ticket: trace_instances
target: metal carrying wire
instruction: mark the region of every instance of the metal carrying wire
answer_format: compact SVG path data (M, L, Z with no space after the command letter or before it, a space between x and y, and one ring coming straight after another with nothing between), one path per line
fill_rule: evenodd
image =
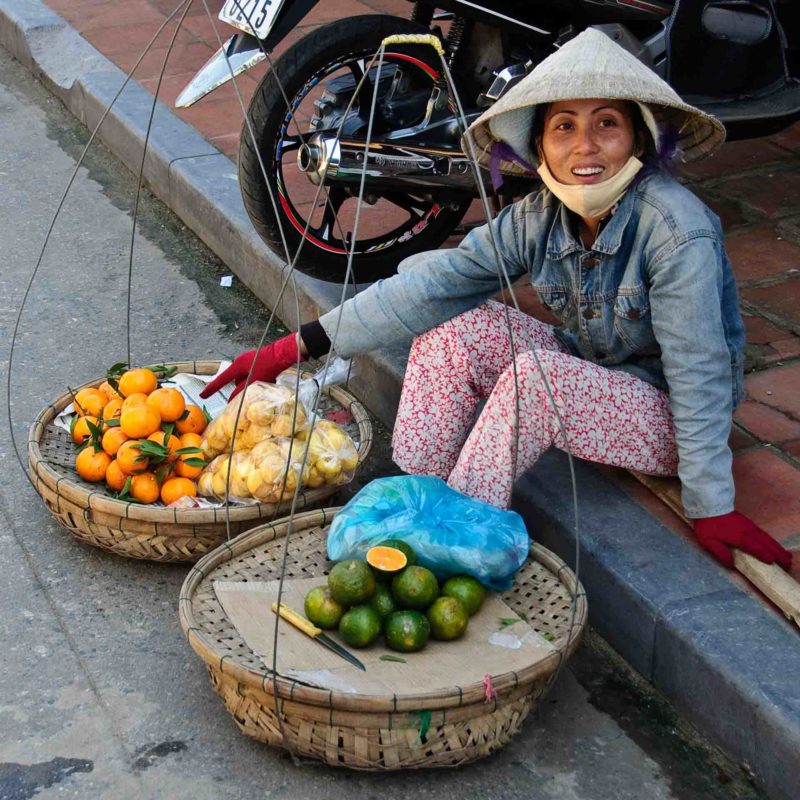
M404 34L386 37L364 70L343 114L335 135L338 143L347 117L377 60L377 75L373 88L353 227L348 250L346 271L329 353L322 367L323 386L339 334L348 287L351 283L357 291L353 265L366 183L367 164L386 46L413 44L430 46L440 57L445 86L454 103L461 132L466 134L468 122L447 62L446 53L439 38L431 34ZM127 352L130 365L131 296L135 234L148 145L160 87L178 32L194 0L182 0L160 26L130 71L93 130L57 207L23 297L13 330L6 389L8 407L11 408L11 376L14 350L20 322L32 286L40 267L55 224L80 167L101 126L142 60L170 21L180 14L163 62L150 111L138 175L128 265L127 304ZM253 143L260 169L275 215L287 265L286 272L257 348L257 354L263 347L284 294L290 283L293 289L296 321L300 320L299 295L294 273L311 225L310 214L296 252L291 255L268 175L231 64L225 55L237 99L244 115L246 132ZM552 391L548 377L534 348L532 354L554 412L569 460L574 514L576 591L572 593L572 612L567 640L572 638L576 617L579 580L580 527L576 476L565 425ZM511 363L514 380L516 412L515 416L514 471L516 476L519 454L520 393L515 343L509 308L506 303L505 316L511 350ZM277 602L281 602L295 514L302 486L298 480L292 497L282 555ZM272 685L276 714L284 746L297 759L285 732L277 682L278 617L276 615L273 644ZM489 238L494 252L500 289L507 290L517 312L519 305L511 281L500 254L493 230L489 224ZM487 222L493 219L471 136L467 134L464 138ZM259 44L277 82L286 107L302 139L303 133L293 111L293 107L261 39ZM327 203L331 204L325 184L328 166L326 161L312 204L315 208L324 189ZM34 485L24 466L15 437L9 413L9 425L13 447L19 464L30 483ZM222 40L206 0L201 0L221 49ZM243 391L234 424L231 446L232 453L244 398ZM226 538L231 540L230 503L225 502ZM311 439L310 434L305 444L300 465L301 473L308 460ZM285 490L292 463L291 446L283 478L282 495ZM316 419L322 395L318 391L310 418ZM301 379L300 359L298 355L295 389L296 397ZM231 464L229 460L226 481L226 501L230 494ZM245 387L252 382L255 359L245 380ZM335 209L331 206L344 242L345 237ZM564 665L562 649L556 677ZM294 429L297 411L295 403L292 422Z

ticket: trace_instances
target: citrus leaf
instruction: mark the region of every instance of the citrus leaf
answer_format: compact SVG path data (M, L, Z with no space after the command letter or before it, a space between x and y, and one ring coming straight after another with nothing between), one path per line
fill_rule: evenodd
M128 362L118 362L113 365L107 370L106 375L110 383L110 379L117 377L127 370L128 366Z
M102 437L102 423L98 425L92 422L87 419L87 426L89 430L93 437L98 438Z
M392 662L403 663L407 663L406 659L398 656L388 655L390 654L384 654L379 657L379 660L383 661Z
M197 458L191 458L185 459L182 462L188 466L197 467L203 467L207 466L207 462L203 459Z
M105 425L108 427L117 427L120 425L120 421L118 417L113 417L104 420Z
M167 464L162 464L156 471L156 476L158 485L160 488L165 479L168 475L170 471L170 466Z
M180 448L174 452L179 455L194 454L198 454L203 452L202 448L196 447L186 447Z
M174 423L169 423L164 425L162 429L165 434L165 439L167 439L174 434L175 427Z
M120 499L126 499L129 495L130 490L132 481L132 476L128 476L122 490L118 493L117 498Z
M184 410L184 411L178 419L180 421L182 421L188 418L190 413L188 408Z
M70 435L72 435L74 431L74 429L79 419L79 415L75 415L72 419L70 423L70 427L69 429Z
M211 415L208 411L205 405L203 405L202 410L207 423L209 423L213 421L213 419Z

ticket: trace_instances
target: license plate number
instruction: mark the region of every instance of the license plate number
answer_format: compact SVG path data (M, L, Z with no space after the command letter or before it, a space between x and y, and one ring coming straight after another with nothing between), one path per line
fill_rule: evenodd
M259 38L265 38L271 28L279 10L283 4L283 0L227 0L219 14L220 20L248 33L254 33Z

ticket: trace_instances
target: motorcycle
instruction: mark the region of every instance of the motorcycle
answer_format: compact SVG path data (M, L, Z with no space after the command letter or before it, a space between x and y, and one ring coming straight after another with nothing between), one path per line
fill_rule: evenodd
M398 34L433 34L440 40L468 124L517 83L542 59L588 26L596 27L631 52L671 84L684 99L723 120L731 139L761 136L781 130L800 117L800 48L793 0L520 0L415 0L408 19L385 15L360 16L329 22L297 41L274 61L252 97L242 131L238 161L240 187L247 212L261 238L283 257L282 231L291 254L304 242L297 268L324 280L342 281L352 246L354 276L359 283L390 275L405 256L440 246L461 222L479 191L471 164L459 145L463 125L443 78L441 59L431 46L416 43L390 44L380 64L370 62L386 37ZM238 30L190 82L175 104L186 107L262 60L296 27L320 0L226 0L218 18ZM532 188L507 179L497 205ZM366 180L355 246L352 241L365 156ZM375 93L369 151L364 149Z

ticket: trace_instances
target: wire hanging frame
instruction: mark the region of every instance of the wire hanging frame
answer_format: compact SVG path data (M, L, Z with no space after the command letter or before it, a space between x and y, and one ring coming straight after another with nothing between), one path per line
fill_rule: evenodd
M101 126L142 60L170 21L181 14L163 62L149 116L137 181L129 255L127 295L127 351L130 365L131 293L135 234L148 145L161 83L180 27L195 0L182 0L162 24L128 74L120 88L94 128L58 205L22 300L13 331L6 388L9 411L11 407L11 378L14 350L23 311L63 204L91 145ZM355 286L353 264L366 183L367 164L386 44L424 44L432 46L441 58L443 86L456 103L458 123L463 133L467 131L468 123L440 41L433 35L416 36L405 34L386 38L372 57L351 97L335 135L335 141L339 142L348 114L377 60L377 76L373 88L355 216L338 314L331 342L331 349L322 366L323 385L334 352L343 314L343 308L350 282ZM294 272L311 224L309 216L296 253L291 257L280 215L276 214L287 265L285 276L256 350L257 355L264 346L278 308L290 283L293 289L296 320L300 320L299 295ZM534 349L534 359L556 416L569 461L572 485L576 541L575 566L576 588L579 584L580 529L576 477L565 426L551 389L548 378ZM520 400L516 358L517 352L507 304L505 313L511 350L515 392L515 465L519 455ZM293 495L287 522L278 591L278 604L281 600L291 538L301 487L298 481ZM519 305L507 271L504 265L490 224L489 234L496 261L500 287L508 291L515 308L519 311ZM492 215L471 138L467 134L468 156L476 179L486 219L490 222ZM226 53L226 59L237 98L242 109L248 134L255 145L256 141L232 67ZM275 680L273 682L275 706L285 746L296 757L288 743L283 725L283 714ZM260 168L273 208L278 209L261 155L256 146ZM16 457L28 480L34 485L22 461L9 414L9 427ZM300 129L288 97L278 75L273 73L295 125ZM278 616L275 620L272 675L277 676ZM328 167L326 162L313 202L315 207L323 190L327 191L325 185ZM201 0L221 47L223 43L206 0ZM573 594L569 636L572 637L578 594ZM311 439L309 435L303 448L301 471L307 464ZM244 396L242 392L231 443L232 453ZM297 399L301 379L300 356L298 352L295 394ZM226 536L230 542L230 503L226 502ZM230 498L231 465L229 461L226 479L226 501ZM284 491L291 466L291 447L283 477ZM321 391L316 396L312 417L316 418L321 398ZM255 358L245 381L245 387L252 382ZM272 61L262 42L258 40L271 68ZM294 429L297 411L295 403L292 424ZM563 665L563 657L556 670L556 676Z

